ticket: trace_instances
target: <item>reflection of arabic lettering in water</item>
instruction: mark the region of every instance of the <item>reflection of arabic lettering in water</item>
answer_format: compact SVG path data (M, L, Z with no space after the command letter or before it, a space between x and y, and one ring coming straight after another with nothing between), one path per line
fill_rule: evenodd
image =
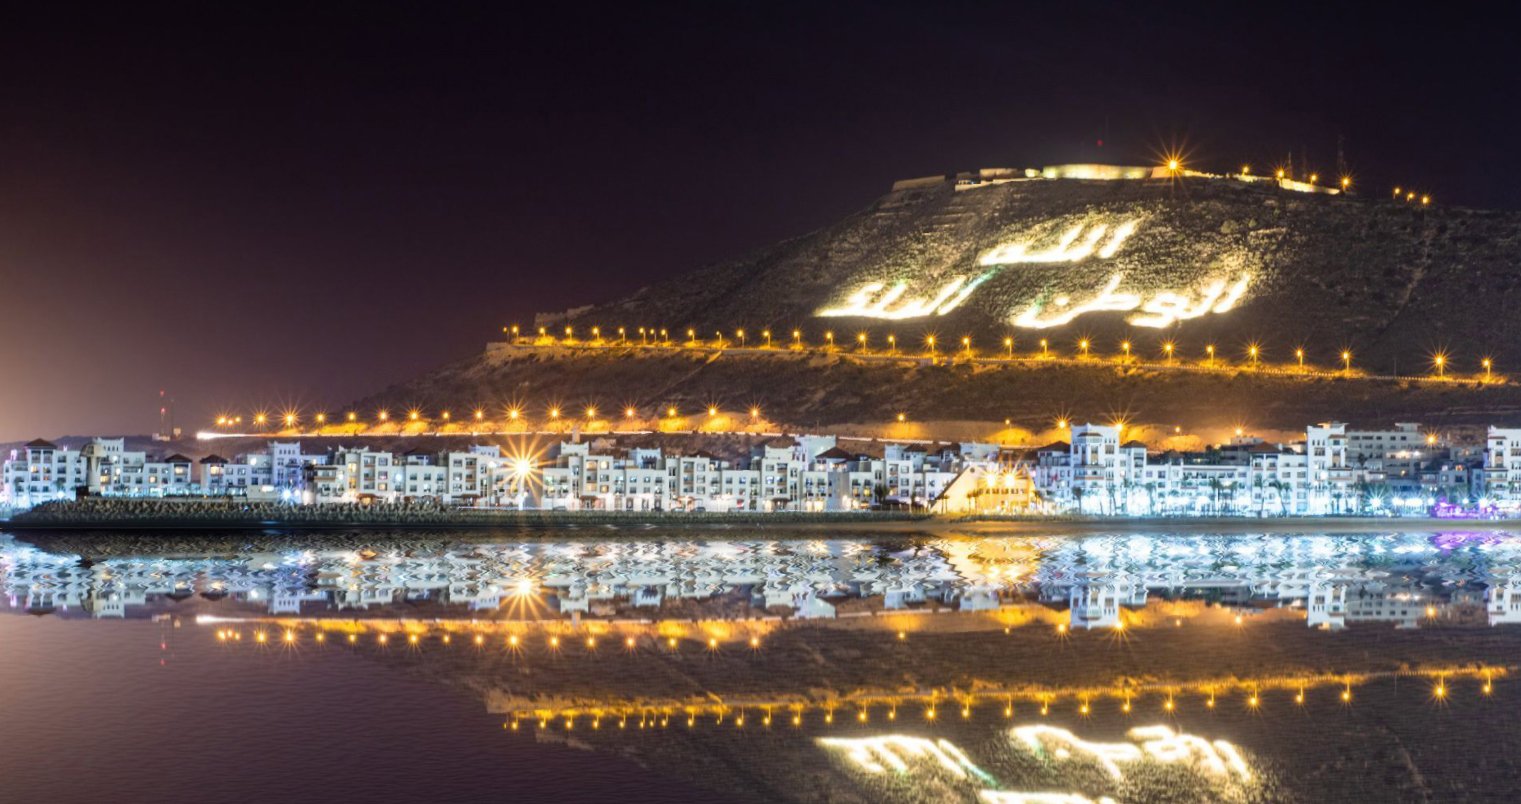
M981 800L989 804L1118 804L1114 798L1103 796L1095 799L1075 793L999 791L985 790L980 792Z
M1037 724L1012 728L1010 736L1036 755L1060 762L1082 758L1099 764L1117 783L1125 780L1127 766L1144 762L1187 765L1220 781L1251 782L1252 772L1237 747L1224 740L1215 740L1177 731L1166 725L1136 727L1126 732L1130 742L1099 742L1084 740L1069 730L1044 724ZM910 775L921 769L939 770L959 780L975 779L990 788L999 785L996 779L976 766L959 747L948 741L894 734L861 738L818 738L820 746L842 752L844 759L865 773ZM990 804L1113 804L1113 799L1103 796L1094 799L1075 792L992 790L979 791L981 800Z
M1068 296L1058 296L1046 304L1035 302L1013 318L1013 323L1019 327L1041 329L1064 325L1086 313L1110 311L1115 312L1142 311L1125 319L1131 325L1152 328L1163 328L1179 321L1194 319L1209 313L1223 313L1233 309L1246 290L1250 277L1244 274L1231 284L1225 279L1216 279L1191 292L1161 291L1146 299L1139 293L1120 291L1123 274L1116 273L1093 297L1076 301Z
M1083 740L1069 730L1045 725L1016 727L1011 734L1037 754L1047 753L1059 760L1069 759L1078 754L1086 755L1101 766L1117 781L1125 777L1120 765L1148 759L1164 763L1189 763L1213 776L1228 776L1235 773L1243 782L1251 779L1250 770L1237 748L1225 740L1210 741L1194 735L1178 732L1165 725L1157 725L1133 728L1126 735L1136 743L1102 743Z
M884 773L889 766L897 773L909 773L908 760L934 760L943 769L957 778L964 779L970 774L986 782L992 782L993 778L973 764L959 748L945 739L936 740L900 735L886 735L881 737L858 738L819 738L818 743L826 747L843 751L847 759L863 770L872 773Z
M967 277L954 277L930 298L901 299L907 289L907 282L898 282L889 287L882 283L869 283L855 292L840 307L826 308L816 313L820 317L863 317L894 320L923 317L933 314L944 315L955 309L981 284L993 275L989 272L968 281Z

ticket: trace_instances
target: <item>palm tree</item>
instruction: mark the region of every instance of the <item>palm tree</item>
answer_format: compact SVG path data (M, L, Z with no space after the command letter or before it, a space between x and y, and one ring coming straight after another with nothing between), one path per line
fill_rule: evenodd
M1287 501L1284 497L1284 484L1280 479L1274 478L1269 485L1273 489L1280 506L1281 516L1288 516Z

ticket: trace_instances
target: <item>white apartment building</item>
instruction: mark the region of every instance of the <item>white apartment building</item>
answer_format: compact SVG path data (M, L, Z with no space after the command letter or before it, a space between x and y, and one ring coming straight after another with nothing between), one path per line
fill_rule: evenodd
M1483 469L1479 484L1483 495L1491 502L1501 508L1513 510L1521 506L1521 428L1502 428L1491 426L1487 432Z
M149 497L180 496L194 493L196 488L192 470L193 462L185 456L176 454L163 459L150 459L144 451L130 451L125 449L125 438L95 438L81 448L79 453L82 464L83 485L92 496Z
M12 450L0 476L12 506L22 508L56 500L74 500L77 487L84 485L84 463L79 452L60 447L49 441L37 439L16 450Z
M390 453L360 448L338 448L332 457L330 464L339 468L341 477L341 500L352 502L368 499L394 499L400 492L398 485L402 479L398 458Z

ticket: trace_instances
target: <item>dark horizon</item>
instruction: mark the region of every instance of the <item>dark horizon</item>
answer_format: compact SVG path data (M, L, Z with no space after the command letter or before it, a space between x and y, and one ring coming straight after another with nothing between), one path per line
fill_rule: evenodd
M923 9L889 4L625 7L423 14L422 7L351 4L312 10L216 10L212 17L128 9L92 14L16 13L1 36L0 281L8 291L0 368L0 439L153 431L161 388L178 400L178 424L192 433L222 409L331 408L475 351L507 322L530 322L533 313L597 302L828 224L884 193L895 179L991 166L1027 167L1075 160L1149 164L1174 147L1203 170L1275 166L1286 154L1335 176L1339 145L1358 189L1379 196L1397 184L1433 194L1436 204L1521 210L1509 101L1518 86L1503 25L1477 16L1399 17L1312 8L1165 10L1098 4L1082 16L968 4Z

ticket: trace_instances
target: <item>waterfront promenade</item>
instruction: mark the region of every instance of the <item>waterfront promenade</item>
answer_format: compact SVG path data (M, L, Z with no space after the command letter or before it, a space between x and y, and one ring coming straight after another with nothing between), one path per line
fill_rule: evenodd
M344 504L294 505L269 502L94 499L44 504L0 522L0 530L88 531L93 530L288 530L292 531L373 530L553 530L596 528L601 532L634 529L744 528L789 531L965 534L1145 532L1252 533L1264 530L1327 533L1343 533L1388 530L1436 532L1462 530L1521 531L1521 519L1453 519L1421 516L1379 517L1352 515L1312 516L1261 516L1155 517L1083 515L953 515L914 511L769 512L573 511L462 508L425 504Z

